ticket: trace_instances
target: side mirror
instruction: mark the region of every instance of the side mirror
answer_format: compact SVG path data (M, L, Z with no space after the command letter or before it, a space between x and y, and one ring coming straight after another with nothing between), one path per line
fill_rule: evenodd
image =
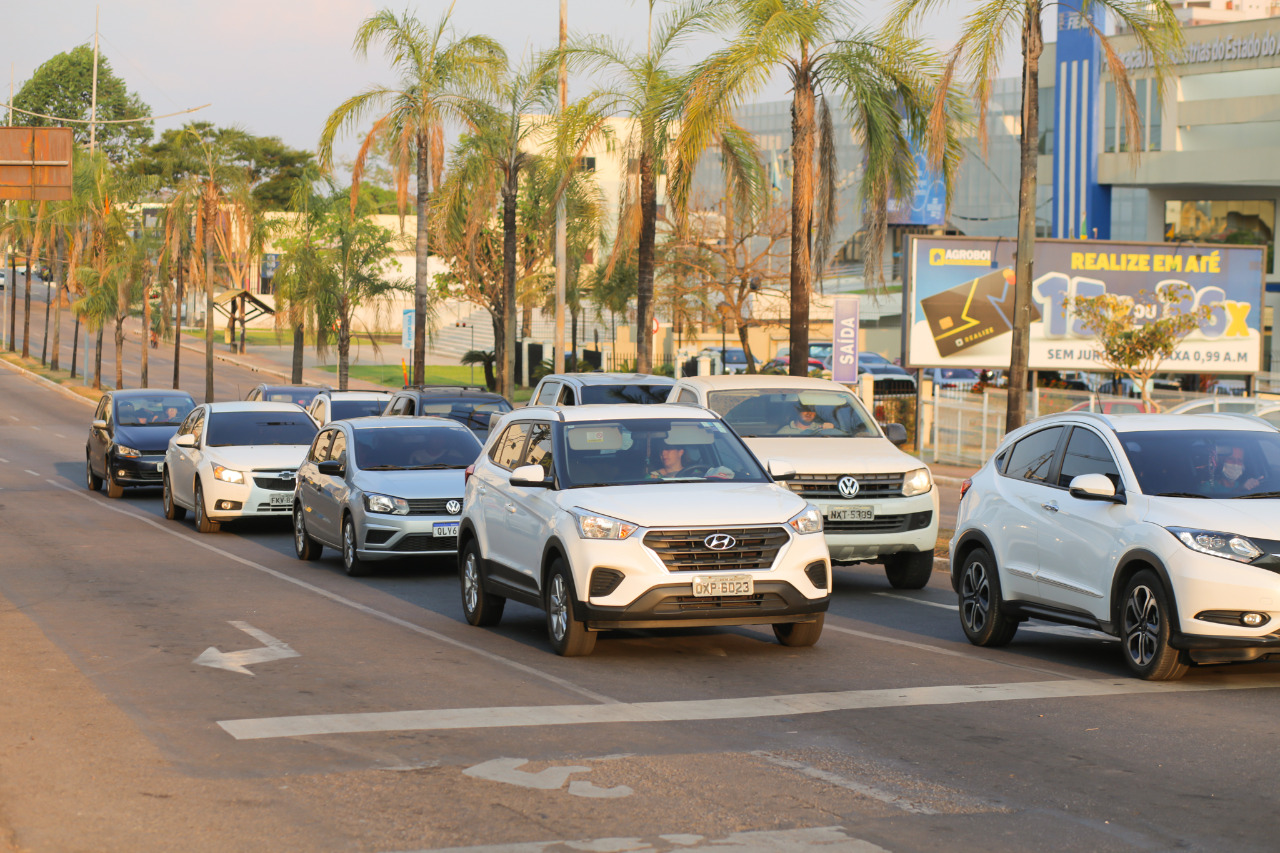
M908 437L905 427L902 424L894 423L885 424L883 428L887 439L895 446L901 446L907 443Z
M108 425L106 421L101 419L97 419L92 422L91 427L94 429L106 429Z
M550 487L553 481L539 464L521 466L514 469L509 479L510 484L514 486L535 487Z
M783 460L771 459L766 462L766 467L773 480L778 481L784 481L795 477L797 472L793 464Z
M1119 503L1125 503L1127 499L1117 493L1115 485L1110 478L1103 474L1097 473L1081 474L1071 480L1069 487L1069 492L1072 497L1084 500L1095 500Z
M332 476L341 476L345 474L345 467L342 462L335 460L325 460L317 464L318 472L323 475Z
M173 440L175 446L184 447L194 447L196 444L196 435L188 433L175 436Z

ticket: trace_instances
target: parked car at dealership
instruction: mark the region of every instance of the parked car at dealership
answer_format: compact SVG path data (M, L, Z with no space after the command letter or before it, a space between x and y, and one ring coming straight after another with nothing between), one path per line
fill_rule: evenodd
M191 395L181 390L128 389L106 391L99 400L89 431L86 447L86 487L97 492L105 482L107 497L120 498L128 486L160 486L167 443L196 403Z
M193 409L170 440L164 460L163 482L164 513L167 519L181 520L189 509L194 511L197 529L202 533L217 533L222 522L249 517L285 516L292 511L296 472L315 437L318 428L309 415L292 402L223 402L202 404Z
M292 512L295 550L299 560L317 560L326 546L338 549L347 574L355 576L366 574L371 562L390 558L454 554L457 549L459 517L463 506L464 470L476 460L482 446L470 430L455 421L439 417L368 417L333 421L318 433L299 470Z

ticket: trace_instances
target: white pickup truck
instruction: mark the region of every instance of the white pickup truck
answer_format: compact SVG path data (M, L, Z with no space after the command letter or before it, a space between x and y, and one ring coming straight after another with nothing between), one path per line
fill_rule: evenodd
M668 403L702 406L718 414L740 435L758 458L784 461L798 473L787 482L790 489L822 509L825 538L834 562L882 562L891 586L904 589L921 589L930 579L939 523L939 498L926 465L897 448L907 439L903 427L892 423L882 430L855 395L844 386L828 380L772 375L719 375L683 378L673 386Z

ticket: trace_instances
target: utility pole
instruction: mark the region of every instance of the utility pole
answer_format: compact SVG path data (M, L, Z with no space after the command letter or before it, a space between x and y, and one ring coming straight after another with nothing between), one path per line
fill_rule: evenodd
M565 369L565 323L567 271L567 231L565 198L563 193L557 203L555 230L555 287L556 291L554 349L554 372L563 373ZM560 115L563 121L567 106L567 68L563 53L567 40L567 0L560 0L560 19L559 42L562 53L559 64L559 93ZM570 169L575 164L567 164ZM565 192L569 188L566 181Z
M8 292L0 302L3 311L0 315L0 335L7 344L7 349L14 350L14 336L13 331L10 327L10 318L16 317L16 272L10 274L6 283ZM8 120L8 124L11 128L13 121L14 63L11 63L11 75ZM0 258L0 272L8 260L10 242L6 237L3 254ZM8 219L11 208L10 202L6 200L5 205L6 219Z

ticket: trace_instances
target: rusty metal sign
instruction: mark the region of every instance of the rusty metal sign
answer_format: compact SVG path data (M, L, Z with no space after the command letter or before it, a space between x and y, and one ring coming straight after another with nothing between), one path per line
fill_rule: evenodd
M63 201L72 199L72 165L73 131L69 128L25 127L0 127L0 200L39 201Z

